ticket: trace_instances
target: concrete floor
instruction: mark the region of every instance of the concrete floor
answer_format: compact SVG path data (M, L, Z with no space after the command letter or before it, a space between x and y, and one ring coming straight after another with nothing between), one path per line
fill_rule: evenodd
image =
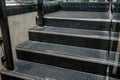
M16 59L16 51L15 50L16 46L17 46L23 42L27 40L28 40L28 29L34 27L35 27L36 23L35 25L36 21L35 23L35 17L37 16L37 12L31 12L33 13L19 14L21 15L9 16L8 18L9 24L9 28L10 32L11 42L13 54L14 60ZM0 58L3 54L3 52L0 46ZM0 69L2 69L2 66L0 61ZM1 33L0 35L1 37Z

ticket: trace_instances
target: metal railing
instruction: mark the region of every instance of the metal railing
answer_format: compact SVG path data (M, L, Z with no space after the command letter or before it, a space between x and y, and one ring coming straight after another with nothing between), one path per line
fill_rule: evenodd
M5 54L4 53L6 61L6 66L8 70L14 70L13 58L11 44L10 35L9 31L8 20L6 11L5 0L0 0L0 6L1 4L0 9L0 19L1 23L0 24L1 26L1 30L4 44L4 48Z

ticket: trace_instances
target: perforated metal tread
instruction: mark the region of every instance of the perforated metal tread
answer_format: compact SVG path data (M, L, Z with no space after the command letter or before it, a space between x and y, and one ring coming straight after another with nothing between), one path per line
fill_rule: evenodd
M37 27L30 29L29 32L31 32L43 33L52 34L60 35L73 36L80 37L91 38L104 39L109 40L110 39L109 36L109 34L110 36L109 31L105 31L91 30L79 29L67 28L55 27L47 26L43 28ZM116 32L112 32L112 39L117 41L118 39L118 33Z
M110 22L110 14L107 12L92 12L78 11L58 11L56 12L50 13L45 15L44 18L51 19L61 19L74 20L79 20L92 21L100 21L104 22L102 21Z
M50 78L51 80L55 79L53 80L105 80L105 76L102 76L88 73L77 71L72 70L68 69L66 69L58 67L52 66L41 64L31 62L23 61L18 61L20 62L16 62L16 67L15 71L18 72L34 76L44 78L48 78L48 79Z
M83 72L79 71L78 71L67 69L62 68L48 65L35 63L34 62L30 62L21 60L17 60L16 62L15 60L15 69L14 71L10 71L4 70L0 71L0 73L6 75L22 79L29 80L48 80L46 79L55 80L106 80L106 76L97 75ZM108 80L120 80L120 79L117 79L109 77Z
M61 57L73 59L86 61L91 62L89 61L93 62L98 63L96 62L106 64L107 54L108 52L104 50L100 50L94 49L86 48L71 46L57 44L49 43L42 42L32 41L28 41L24 43L17 47L17 50L24 51L32 52L49 55Z

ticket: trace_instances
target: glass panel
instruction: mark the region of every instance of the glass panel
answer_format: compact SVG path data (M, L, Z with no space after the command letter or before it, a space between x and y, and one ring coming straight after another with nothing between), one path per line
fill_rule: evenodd
M19 14L26 13L30 12L38 10L37 9L36 5L37 7L37 0L6 0L7 14L10 15L14 15Z

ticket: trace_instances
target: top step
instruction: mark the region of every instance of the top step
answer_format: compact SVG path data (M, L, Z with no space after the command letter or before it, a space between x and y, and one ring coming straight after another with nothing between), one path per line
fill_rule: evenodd
M48 3L44 4L44 25L47 26L48 26L65 27L82 29L99 30L109 31L110 29L111 20L112 16L109 10L109 3L95 3L89 2L91 3L85 2L62 2L60 3Z

